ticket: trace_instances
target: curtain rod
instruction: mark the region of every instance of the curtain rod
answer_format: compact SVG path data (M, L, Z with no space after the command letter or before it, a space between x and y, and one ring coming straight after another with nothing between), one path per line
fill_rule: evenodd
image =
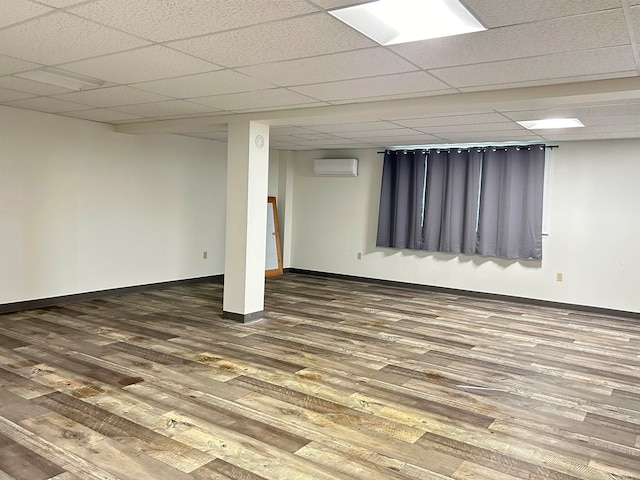
M530 145L515 145L499 146L495 147L491 146L465 147L454 147L456 146L437 148L439 147L419 148L399 148L395 149L391 148L384 151L378 151L377 154L382 154L388 151L398 151L421 150L456 150L454 149L463 150L468 150L476 148L480 149L493 148L497 150L505 150L509 147L527 147L532 146L537 144ZM559 148L559 145L543 145L543 149L550 149Z

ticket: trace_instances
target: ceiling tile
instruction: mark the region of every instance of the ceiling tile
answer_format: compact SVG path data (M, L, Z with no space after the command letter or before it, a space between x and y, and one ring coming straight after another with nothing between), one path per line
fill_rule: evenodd
M266 2L262 0L182 0L178 1L156 0L99 0L70 9L73 13L106 25L158 42L187 38L309 13L317 10L308 3L297 0L273 0Z
M312 85L293 87L291 89L300 93L325 101L358 99L375 96L390 95L404 93L421 92L425 93L448 89L447 85L423 72L412 72L400 74L390 75Z
M282 107L299 105L317 103L317 100L283 88L260 90L223 95L195 98L191 100L193 102L225 110L237 111L275 107Z
M453 133L496 131L507 131L514 130L518 132L522 131L523 127L514 122L509 122L502 120L504 121L497 123L487 123L481 122L472 124L450 125L423 127L419 128L418 130L431 134L437 135Z
M620 126L606 125L579 128L559 129L547 130L539 130L539 135L551 141L572 140L591 140L595 138L627 138L632 136L637 138L640 134L640 125L626 125Z
M87 0L37 0L41 3L43 3L49 5L53 7L60 8L68 7L85 1Z
M627 70L629 71L609 72L594 74L585 74L573 76L567 76L559 78L545 78L534 80L527 80L514 82L479 85L468 87L462 87L458 88L458 92L473 92L497 90L507 88L515 88L536 86L551 85L561 83L570 83L603 80L630 77L634 77L638 75L637 70Z
M330 9L351 6L366 3L366 1L360 0L314 0L314 3L321 7L325 9Z
M360 50L304 59L286 61L240 68L238 70L248 75L263 79L278 85L284 86L312 84L325 82L399 73L418 70L415 66L409 63L385 49L380 47Z
M634 30L636 42L640 40L640 3L637 5L629 8L629 15L633 30Z
M120 50L128 49L144 45L145 41L134 37L76 17L60 11L59 12L8 28L0 31L0 53L31 61L49 65L53 65L96 56Z
M153 81L134 85L142 89L177 98L192 98L233 93L272 88L273 84L241 74L231 70L217 71L175 78Z
M6 102L14 100L29 98L33 96L33 95L23 92L2 88L0 88L0 102Z
M175 114L163 116L159 116L153 117L157 120L170 119L174 120L177 119L191 119L202 118L206 117L207 119L203 124L207 124L212 116L218 117L222 117L226 116L230 117L234 114L228 112L210 109L199 113L187 113L175 115ZM177 133L185 133L182 129ZM167 132L173 134L177 132ZM198 129L202 129L201 125Z
M76 118L99 122L103 122L108 123L135 120L141 120L144 118L137 116L106 109L89 109L91 110L86 110L62 113L63 115Z
M52 11L52 9L27 0L3 0L0 3L0 28L2 28L46 13Z
M625 129L627 125L633 125L636 129L640 128L640 113L635 115L613 115L601 117L593 117L585 116L581 118L586 127L601 126L621 126Z
M368 97L363 100L357 100L359 101L374 102L381 101L402 100L406 100L414 98L422 98L428 96L440 96L442 95L459 93L456 89L448 88L443 90L427 91L406 92ZM355 100L348 98L330 101L332 105L338 105L354 103Z
M313 147L318 148L323 148L323 146L327 146L329 148L350 148L353 146L359 146L362 144L384 145L384 139L380 139L379 137L372 137L371 141L369 142L363 139L351 140L343 138L324 140L305 140L296 142L296 145Z
M580 133L575 132L567 133L563 133L551 131L543 136L549 142L574 141L591 141L597 139L612 139L635 138L639 137L639 131L629 131L627 132L615 130L611 132L592 131L590 132L582 132L583 129L579 129Z
M150 103L112 108L117 111L144 117L162 117L197 114L211 113L215 113L216 109L207 107L182 100L172 100L170 101Z
M59 99L97 107L110 107L131 105L136 104L167 101L169 97L125 86L110 87L88 90L57 95L54 97Z
M504 111L502 115L515 121L540 119L547 118L569 118L576 117L580 119L587 119L593 117L603 118L609 116L619 117L620 116L635 116L640 115L640 103L627 102L623 104L595 105L593 106L578 106L570 108L537 110L517 111Z
M113 82L126 84L161 79L217 70L222 68L210 63L159 45L154 45L141 48L72 63L61 66L66 70Z
M29 70L40 67L41 65L6 56L0 54L0 75L21 72Z
M457 65L473 64L556 53L630 44L630 41L622 9L604 12L488 30L465 35L461 35L393 46L391 49L425 69L431 69Z
M334 132L335 135L347 138L352 138L356 139L361 138L370 138L373 136L385 136L383 137L399 136L418 135L422 136L425 132L420 132L400 127L388 127L390 128L375 130L370 130L362 129L358 131L352 131Z
M324 13L319 13L299 18L295 18L207 36L169 43L168 46L227 67L243 66L327 54L368 47L377 45L372 40L347 26L333 17Z
M235 113L248 113L269 112L273 112L281 110L288 110L298 108L309 108L325 106L331 105L327 102L323 102L312 99L311 100L312 103L285 105L287 104L273 106L263 107L251 107L244 109L239 109L231 111L224 111L230 114Z
M410 128L431 127L456 125L473 124L492 123L504 121L505 117L497 113L484 113L482 114L458 115L435 117L430 117L401 119L393 120L393 123Z
M593 134L624 132L640 132L640 124L634 123L617 125L604 124L606 125L588 125L579 129L560 129L551 131L540 130L540 135L544 134L545 136L550 133L565 134Z
M285 148L288 149L303 151L326 150L330 150L340 152L346 149L365 148L375 148L378 146L375 144L370 144L354 142L347 143L336 145L332 145L324 147L320 144L308 145L310 146L302 145L293 145L290 147ZM341 155L341 153L337 153L336 155Z
M308 125L306 128L313 131L324 133L328 133L343 134L347 132L355 132L391 129L395 127L393 123L382 121L368 121L370 122L352 123L346 123L318 125Z
M422 133L421 134L400 136L380 136L372 135L369 137L361 137L356 140L360 141L370 143L383 147L390 146L397 146L420 145L436 142L440 142L441 138Z
M484 25L490 28L505 25L518 25L523 23L568 16L573 16L585 13L596 12L604 10L620 8L620 0L582 0L578 1L572 0L537 0L533 2L529 0L465 0L466 5Z
M632 51L630 46L623 46L584 51L550 55L538 57L445 68L431 70L430 73L453 86L458 87L464 87L536 80L557 80L578 75L598 74L608 72L626 72L635 71L635 65Z
M82 110L87 109L87 106L46 97L39 97L35 98L31 98L23 100L19 100L6 103L7 105L26 109L50 113L69 112L67 111Z
M296 135L296 138L303 141L332 140L339 139L342 141L345 139L334 135L323 133L310 133L305 135Z
M296 126L274 126L270 128L270 136L276 135L281 136L287 135L308 134L312 132L308 128Z
M71 91L68 89L35 81L12 76L4 76L0 78L0 87L28 93L36 95L50 95L68 92Z
M443 138L452 143L474 143L497 142L497 143L506 141L521 142L528 142L541 140L541 136L539 135L523 129L521 132L513 131L502 131L480 132L470 132L445 134L439 135Z
M270 133L270 144L273 144L273 142L278 142L283 143L294 144L298 142L300 142L300 137L296 136L288 135L282 135L274 134Z

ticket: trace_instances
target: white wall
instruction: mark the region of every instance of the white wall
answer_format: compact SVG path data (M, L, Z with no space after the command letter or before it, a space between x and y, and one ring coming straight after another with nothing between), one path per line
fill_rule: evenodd
M224 256L226 161L226 144L178 136L136 136L114 133L111 127L91 122L16 109L0 107L0 304L127 286L219 274L224 271ZM206 250L209 258L203 261L202 252Z
M553 174L551 184L550 235L543 240L543 261L512 261L480 257L375 248L382 156L373 150L297 152L295 161L292 267L320 271L538 299L636 312L640 312L640 257L637 252L640 235L640 162L638 158L640 140L562 143L553 153ZM324 156L359 158L359 176L355 178L321 178L312 176L312 160ZM556 282L557 272L564 273L564 282ZM362 260L357 260L357 252L363 252Z
M0 304L142 284L220 274L224 271L226 160L226 144L177 136L132 136L114 133L110 126L0 106ZM298 268L509 295L640 312L639 280L640 258L635 252L640 234L640 191L638 187L640 140L564 143L555 151L552 183L550 236L543 241L543 262L515 261L375 248L375 238L382 157L375 150L331 151L327 155L360 158L358 178L317 178L312 174L312 160L325 152L276 152L270 174L270 193L278 193L283 231L286 265ZM563 283L555 282L557 271L565 274ZM202 251L208 251L208 260L202 260Z
M292 239L292 228L294 204L293 202L294 182L294 172L295 152L291 151L280 151L278 158L279 162L278 199L278 204L281 244L282 255L283 259L283 268L291 268Z
M277 197L279 193L279 165L280 151L276 150L270 150L269 154L268 177L268 183L267 192L268 196L272 196Z

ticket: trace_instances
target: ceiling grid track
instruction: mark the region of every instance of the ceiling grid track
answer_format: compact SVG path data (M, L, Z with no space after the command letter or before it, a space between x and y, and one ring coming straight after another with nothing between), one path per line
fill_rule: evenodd
M640 56L635 34L629 5L628 0L621 0L621 3L626 22L630 40L635 62L637 72L640 76Z
M146 0L0 0L0 102L2 106L112 125L116 131L141 134L152 132L186 135L216 141L226 141L226 124L230 118L253 119L271 124L271 146L287 150L374 148L390 145L513 141L522 142L640 138L640 4L640 0L502 2L482 0L465 0L461 2L488 30L384 47L333 17L329 11L368 2L361 0L274 0L266 3L255 0L182 0L178 2ZM585 128L538 131L523 129L517 122L552 117L580 118ZM75 88L34 81L31 72L39 71L95 80L94 85Z

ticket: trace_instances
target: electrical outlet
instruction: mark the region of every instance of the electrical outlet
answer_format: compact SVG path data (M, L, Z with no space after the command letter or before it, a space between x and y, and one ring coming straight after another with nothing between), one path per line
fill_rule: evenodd
M202 257L203 259L207 259L208 255L207 251L203 251Z
M362 252L357 252L357 259L360 260L362 259Z
M562 272L558 272L557 274L556 272L556 281L558 282L562 282L563 280L563 274Z

